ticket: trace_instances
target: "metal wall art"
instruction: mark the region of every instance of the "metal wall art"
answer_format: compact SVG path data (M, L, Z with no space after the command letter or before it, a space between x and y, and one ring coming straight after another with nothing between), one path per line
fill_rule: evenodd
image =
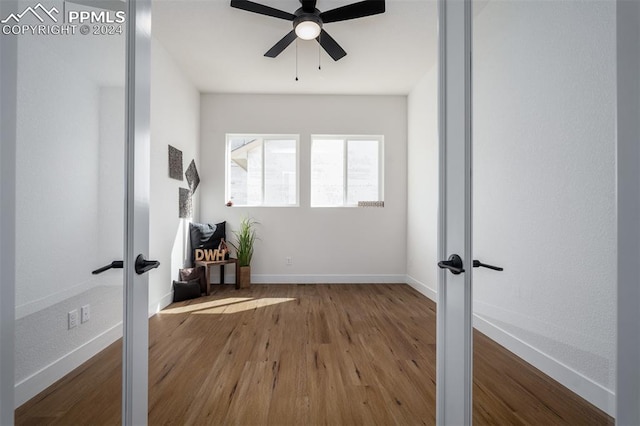
M179 218L191 218L193 215L192 194L191 190L184 188L179 188Z
M195 160L192 160L187 169L185 173L186 178L192 193L196 193L195 192L200 182L199 174L196 167Z
M169 177L175 179L182 181L183 179L182 151L168 144L168 157Z

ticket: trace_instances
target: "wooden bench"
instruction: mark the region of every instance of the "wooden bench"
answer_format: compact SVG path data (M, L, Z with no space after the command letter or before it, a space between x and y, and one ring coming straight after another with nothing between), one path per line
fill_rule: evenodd
M228 258L230 259L219 261L213 261L199 260L195 261L195 266L201 266L205 267L206 274L206 295L210 295L210 287L211 283L210 279L211 275L211 266L220 266L220 284L224 284L224 270L225 265L230 264L235 264L235 282L236 288L238 288L239 268L237 259L233 258Z

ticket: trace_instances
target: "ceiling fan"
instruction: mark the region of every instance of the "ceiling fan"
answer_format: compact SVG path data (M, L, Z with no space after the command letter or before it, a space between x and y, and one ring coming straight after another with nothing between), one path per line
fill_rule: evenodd
M316 0L299 0L302 6L293 13L283 11L247 0L231 0L231 7L240 9L255 13L292 21L294 28L263 55L274 59L298 37L305 40L310 40L315 38L325 51L336 61L345 56L347 52L322 28L323 24L359 18L379 14L385 12L385 0L366 0L323 12L316 9Z

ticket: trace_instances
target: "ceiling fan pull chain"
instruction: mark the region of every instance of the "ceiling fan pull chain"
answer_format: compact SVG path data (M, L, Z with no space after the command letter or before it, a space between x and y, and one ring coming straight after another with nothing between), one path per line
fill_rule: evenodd
M295 77L295 81L298 81L298 39L296 39L296 51L295 68L295 72L296 76Z
M318 37L318 42L319 40L318 47L318 69L321 70L321 39L322 35L321 33Z

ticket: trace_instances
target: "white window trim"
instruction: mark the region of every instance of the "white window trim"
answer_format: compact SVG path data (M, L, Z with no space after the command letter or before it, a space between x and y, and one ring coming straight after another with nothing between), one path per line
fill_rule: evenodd
M230 150L229 148L230 140L236 138L260 138L264 141L271 140L295 140L296 144L296 204L250 204L236 205L235 203L230 207L245 208L257 208L261 207L276 208L288 208L300 206L300 134L269 134L247 133L227 133L225 137L225 198L224 202L225 204L231 199L230 188L229 184L231 175L230 162ZM261 147L262 151L262 177L261 182L262 188L261 193L262 201L264 201L264 187L265 183L264 176L265 171L264 164L264 142Z
M359 141L357 140L367 141L376 140L378 144L378 201L384 201L384 177L385 173L384 140L384 135L355 135L333 134L312 134L310 137L309 162L309 172L311 172L313 157L313 145L316 140L328 139L343 140L343 174L344 178L343 185L343 201L342 205L311 205L311 197L309 197L310 207L313 208L358 208L357 204L347 204L348 196L348 141ZM312 193L311 182L311 178L309 181L309 196ZM360 200L363 201L375 201L373 200Z

